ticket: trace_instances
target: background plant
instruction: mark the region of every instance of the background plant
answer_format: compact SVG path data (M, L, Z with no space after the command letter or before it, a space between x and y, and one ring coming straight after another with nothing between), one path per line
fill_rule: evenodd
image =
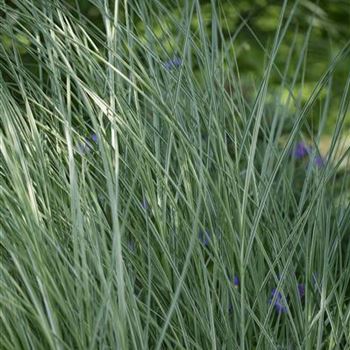
M158 1L93 2L91 6L100 20L95 27L78 5L59 1L46 2L22 0L11 4L2 3L1 36L7 40L1 47L1 202L1 328L3 335L0 346L5 349L233 349L349 349L350 306L349 195L349 149L342 144L348 136L349 96L349 41L339 40L335 51L321 58L327 62L313 83L305 81L313 65L308 58L319 13L315 7L301 29L304 41L299 40L296 18L309 2L284 2L275 14L276 21L271 40L263 43L253 34L256 53L249 58L258 63L258 68L251 78L241 72L240 39L243 32L255 33L251 24L243 19L238 27L229 27L227 7L214 1L205 6L199 1L174 3L172 8ZM331 135L331 146L326 156L319 154L319 142L326 129ZM308 150L304 154L296 153L301 141ZM333 124L327 122L330 111L336 111Z

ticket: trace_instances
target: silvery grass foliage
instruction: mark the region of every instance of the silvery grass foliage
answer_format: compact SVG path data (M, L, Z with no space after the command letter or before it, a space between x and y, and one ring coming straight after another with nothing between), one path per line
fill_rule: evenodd
M159 1L114 2L93 1L104 21L104 28L98 28L65 2L20 0L10 7L1 0L1 33L12 39L12 46L0 48L1 182L0 228L1 250L0 309L1 349L350 349L350 268L349 233L350 227L349 182L339 168L339 163L349 155L348 149L340 159L333 158L344 136L343 121L349 116L349 75L343 89L327 161L322 167L309 166L292 156L295 145L307 136L317 148L332 97L333 74L340 63L349 58L349 43L330 59L328 68L320 77L306 103L302 103L297 86L302 86L308 68L307 47L313 28L311 23L301 48L293 43L282 67L276 65L279 50L298 8L298 2L283 3L274 40L268 48L261 45L261 75L252 82L250 99L243 94L239 66L232 50L242 29L251 29L246 21L225 42L219 23L219 3L212 2L211 33L205 32L200 1L186 2L176 19ZM269 83L272 76L290 93L283 105ZM153 31L153 21L164 16L169 22L161 40ZM308 116L316 111L320 115L317 135L311 132ZM28 41L24 49L35 65L29 65L20 53L19 35ZM165 70L164 65L174 59L174 54L182 60ZM87 138L89 152L80 152L76 145L84 144ZM275 98L272 111L265 108L271 95ZM297 65L290 69L291 55L298 55ZM137 19L144 23L143 37L135 23ZM189 24L196 18L199 28L195 32ZM230 95L224 87L229 81L234 93ZM198 238L206 231L206 245ZM164 39L171 43L171 52L164 45Z

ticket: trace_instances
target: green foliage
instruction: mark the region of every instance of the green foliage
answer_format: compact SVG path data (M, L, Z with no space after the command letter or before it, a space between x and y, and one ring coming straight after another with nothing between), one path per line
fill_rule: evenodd
M343 39L347 7L340 2L313 2L227 1L124 1L114 8L115 1L34 1L22 0L12 3L0 2L0 34L2 41L0 48L0 199L0 330L0 349L308 349L350 349L350 197L348 127L350 95L349 41ZM331 135L326 157L318 164L322 135ZM295 145L301 141L308 143L307 154L296 156ZM306 288L303 296L297 286Z

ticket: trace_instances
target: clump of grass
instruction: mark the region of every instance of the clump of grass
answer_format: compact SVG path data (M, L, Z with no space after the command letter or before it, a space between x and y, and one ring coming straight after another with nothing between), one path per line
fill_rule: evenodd
M213 1L211 34L205 32L200 2L186 3L177 18L159 1L139 2L109 8L107 0L96 7L103 19L104 28L95 27L80 12L59 3L34 4L23 0L10 7L2 2L0 8L6 15L1 21L1 31L13 40L11 47L0 47L1 185L0 237L1 241L0 322L2 335L0 348L7 349L289 349L350 349L349 327L350 323L349 176L338 166L350 155L347 148L340 158L333 157L341 146L344 121L348 114L350 74L344 87L327 160L317 164L318 144L332 99L332 78L338 64L349 57L349 43L333 58L304 105L295 91L296 82L303 84L308 67L307 48L312 29L311 24L302 48L292 45L284 68L276 65L279 49L298 7L283 5L273 44L262 49L262 75L253 80L248 98L243 92L239 67L232 49L243 27L250 29L246 21L224 42L221 24L225 19ZM283 105L268 84L272 76L291 93ZM173 51L166 48L153 30L155 19L162 16L167 19L168 27L160 29ZM312 133L307 116L316 110L321 115L317 135ZM295 154L295 145L306 137L312 140L312 145ZM26 38L26 56L20 56L19 36ZM295 54L299 56L296 67L290 68L290 57ZM136 23L144 21L143 37ZM327 95L321 104L319 98L321 89ZM199 24L196 30L189 25L195 20Z

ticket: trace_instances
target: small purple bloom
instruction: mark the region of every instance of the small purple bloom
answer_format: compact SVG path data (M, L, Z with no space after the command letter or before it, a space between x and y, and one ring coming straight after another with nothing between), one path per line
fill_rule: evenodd
M98 138L96 134L92 134L91 137L92 140L96 143L98 143Z
M146 210L147 210L149 206L148 203L148 202L144 196L143 199L141 203L141 207Z
M304 142L298 142L295 147L293 153L294 158L297 159L301 159L309 155L311 150L310 149Z
M314 160L315 165L318 167L323 167L325 165L325 161L322 156L316 156Z
M298 286L297 286L300 299L302 299L305 295L305 285L303 284L298 284Z
M172 70L172 69L180 67L182 63L182 59L179 57L174 57L173 59L169 60L164 63L164 68L168 70Z
M84 142L80 142L77 147L80 154L89 154L92 149L92 145L89 139L89 138L86 137L84 140ZM93 140L96 144L98 141L98 139L96 134L92 134L91 136L92 142Z
M208 230L207 229L204 231L200 229L198 235L199 239L203 245L207 247L211 243L213 238L219 240L221 239L221 232L219 231L214 231L214 234Z
M211 236L209 232L210 231L204 230L206 231L200 230L199 233L199 239L203 245L207 247L209 244L211 240Z
M279 314L287 312L287 306L285 301L283 298L281 293L275 288L273 288L272 291L271 296L269 300L269 304L272 304L274 297L275 299L273 306L275 307L275 311Z
M274 306L275 306L275 309L278 314L284 313L287 312L287 306L286 306L282 303L279 301L277 301Z
M238 287L240 283L239 278L237 275L235 275L233 281L234 286L237 287Z

